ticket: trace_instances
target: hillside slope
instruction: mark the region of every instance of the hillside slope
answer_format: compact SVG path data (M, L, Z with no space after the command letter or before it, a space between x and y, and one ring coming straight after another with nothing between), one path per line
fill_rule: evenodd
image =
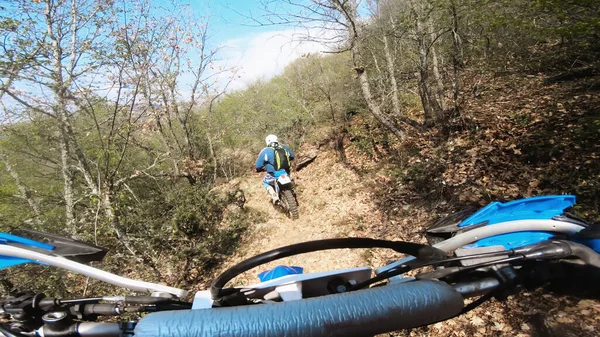
M341 163L332 149L323 149L314 162L294 175L297 181L300 206L300 219L292 221L273 208L261 184L262 175L247 176L239 181L239 187L245 191L248 207L263 214L263 220L251 228L238 253L230 258L221 270L254 255L282 246L310 240L340 237L368 237L426 243L421 231L441 216L468 206L480 207L492 201L555 193L570 193L578 195L579 215L593 221L598 217L599 148L600 130L599 100L597 78L586 82L544 85L542 77L512 75L506 78L487 77L472 79L485 83L483 95L467 99L462 117L454 121L449 138L442 137L434 130L424 135L415 135L402 144L390 144L387 154L389 160L365 166L361 164L368 160L354 145L350 137L346 139L347 166ZM558 336L600 336L600 302L579 294L552 292L548 289L522 292L500 302L493 300L465 315L427 327L393 333L394 336L513 336L525 337ZM258 283L257 274L281 264L302 266L309 272L369 265L376 268L397 257L393 252L382 250L340 250L307 254L280 260L250 271L234 280L233 285ZM575 277L575 287L583 287Z
M324 151L315 162L296 174L300 207L300 220L291 220L271 206L270 199L261 185L261 175L252 175L239 181L239 187L245 191L247 200L246 207L263 213L264 221L259 222L251 228L240 249L222 267L220 272L247 258L278 247L311 240L341 237L372 237L426 243L425 239L419 232L427 223L419 221L429 218L416 215L398 221L386 219L376 206L373 193L369 192L374 180L367 182L346 166L338 162L333 152ZM491 301L469 313L450 320L422 328L392 333L393 336L508 336L531 337L554 336L600 336L600 302L589 299L557 295L539 291L525 292L510 297L504 302ZM234 279L230 285L236 286L259 283L257 274L281 264L303 266L306 273L362 266L380 267L389 259L398 258L398 254L386 250L364 249L352 250L344 249L305 254L275 261L253 269ZM402 209L410 211L418 207L405 205Z

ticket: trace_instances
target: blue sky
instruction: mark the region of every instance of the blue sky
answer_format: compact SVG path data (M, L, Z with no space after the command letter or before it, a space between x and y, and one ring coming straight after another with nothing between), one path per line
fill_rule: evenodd
M239 78L230 85L230 89L242 89L252 82L261 79L266 80L280 73L291 62L303 54L323 51L328 48L315 42L300 42L301 38L305 33L303 29L279 25L265 25L261 26L252 21L249 17L261 18L266 14L260 0L206 0L196 1L190 0L185 3L189 3L197 14L206 14L210 15L209 32L212 45L221 47L219 66L228 67L235 67L239 69ZM286 10L285 6L280 4L278 10Z
M189 4L195 15L210 16L209 29L209 47L218 47L219 51L214 69L237 69L235 80L229 85L228 90L239 90L258 80L267 80L276 75L281 73L288 64L302 55L327 50L326 46L313 42L299 42L306 32L301 28L277 25L266 25L260 26L248 17L264 17L266 14L260 0L151 0L152 5L163 7L162 15L168 15L169 8L173 8L172 4L179 5ZM18 83L19 89L37 96L45 96L44 90L38 86L30 87L25 83ZM183 75L179 84L183 94L188 91L192 81L191 75ZM98 89L102 94L107 93L110 97L111 83ZM218 84L226 84L231 73L218 78ZM278 2L278 12L284 11L291 8ZM311 31L311 34L322 35L331 34L323 30ZM102 87L102 81L95 79L94 84ZM190 55L195 54L196 50L190 50ZM7 98L3 96L3 101L10 103Z
M254 34L281 29L283 27L271 26L264 26L260 27L244 16L259 16L265 13L261 9L260 0L198 0L189 2L191 6L201 12L208 12L211 18L211 24L214 29L212 33L215 39L226 41L227 40L237 38L243 35Z

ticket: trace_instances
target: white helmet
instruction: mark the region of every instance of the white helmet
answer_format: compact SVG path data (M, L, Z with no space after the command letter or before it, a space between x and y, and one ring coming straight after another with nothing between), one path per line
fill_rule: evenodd
M271 134L267 136L265 140L266 141L266 145L269 146L273 143L278 143L278 137L275 135Z

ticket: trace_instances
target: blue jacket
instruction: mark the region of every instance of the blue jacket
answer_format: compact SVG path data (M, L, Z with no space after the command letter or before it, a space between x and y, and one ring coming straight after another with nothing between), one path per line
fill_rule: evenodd
M270 147L265 147L260 153L257 158L255 165L257 172L265 168L268 173L272 174L275 170L275 151ZM289 154L290 161L294 159L295 153L288 147L284 145L279 145L286 150Z

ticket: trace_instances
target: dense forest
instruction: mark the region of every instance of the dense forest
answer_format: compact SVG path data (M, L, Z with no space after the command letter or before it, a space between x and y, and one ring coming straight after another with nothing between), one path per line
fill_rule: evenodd
M255 24L305 27L307 32L324 29L334 33L325 39L309 34L302 38L326 43L330 52L304 55L272 79L254 83L242 90L227 90L236 70L214 67L220 51L211 45L209 18L197 16L177 2L161 9L151 1L15 0L0 4L0 90L2 117L0 140L0 231L19 233L22 228L52 232L109 248L104 269L185 288L196 284L236 248L240 237L261 215L239 203L240 190L217 187L249 172L267 134L275 133L301 153L307 146L333 149L341 162L368 178L373 171L386 177L385 189L373 183L382 210L390 219L410 215L410 211L397 205L419 204L436 214L493 201L550 193L570 193L578 195L578 214L592 221L600 220L600 99L600 3L592 0L425 0L312 0L265 1L264 13L250 18ZM83 291L81 281L40 266L29 266L2 272L3 293L34 287L56 294ZM100 294L104 289L99 285L89 291Z

